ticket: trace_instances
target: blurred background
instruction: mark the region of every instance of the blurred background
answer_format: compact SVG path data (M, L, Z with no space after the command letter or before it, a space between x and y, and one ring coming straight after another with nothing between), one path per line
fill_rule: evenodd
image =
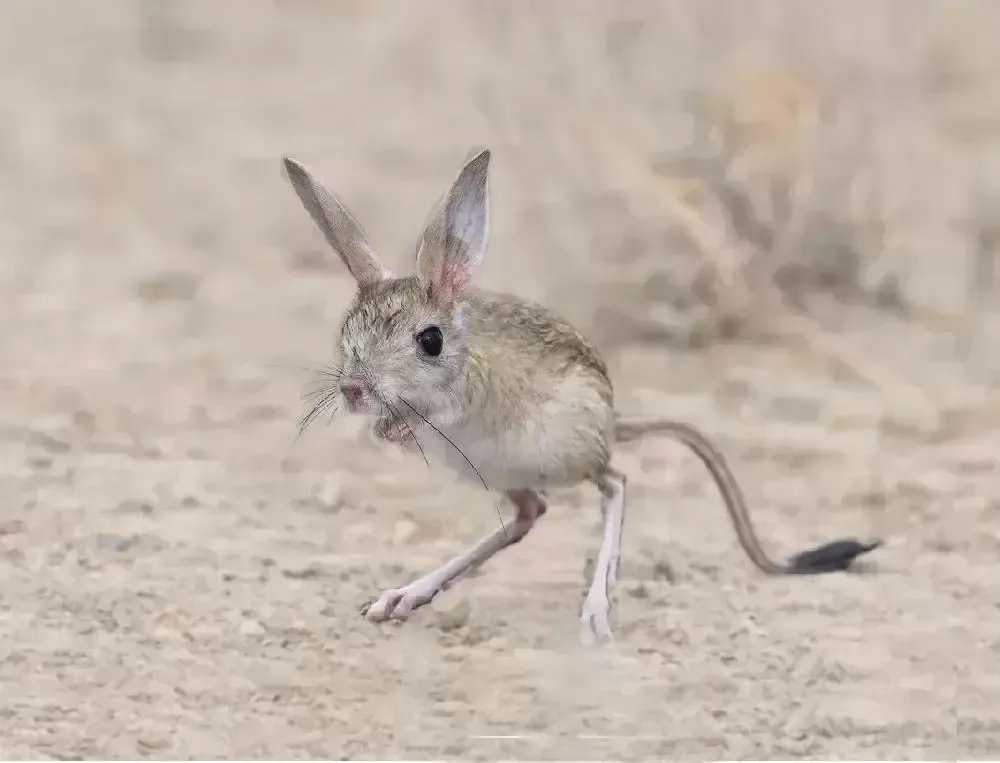
M141 0L88 3L6 0L0 7L0 560L0 681L0 750L5 757L352 756L503 758L581 756L944 755L996 754L999 646L984 624L1000 620L993 569L1000 541L997 469L1000 312L1000 70L995 36L1000 10L987 0L844 3L712 0L463 3ZM596 549L594 496L572 492L548 525L460 588L457 599L400 628L373 629L354 614L364 597L424 572L493 526L495 501L361 437L346 419L293 442L311 371L330 361L336 324L354 289L282 178L280 157L294 155L346 199L391 268L406 272L424 219L473 147L492 148L493 235L479 283L544 301L590 333L610 361L623 413L676 416L706 429L734 462L767 539L788 549L843 534L888 536L877 576L802 582L754 581L698 464L677 447L655 440L621 454L633 476L617 657L582 670L572 647L584 557Z

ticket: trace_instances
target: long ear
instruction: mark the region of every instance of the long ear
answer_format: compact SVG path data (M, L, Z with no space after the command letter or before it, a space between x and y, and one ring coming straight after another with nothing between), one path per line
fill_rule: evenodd
M484 257L489 231L489 206L488 173L490 150L484 149L473 156L465 165L435 210L424 229L417 255L417 272L420 280L428 285L434 295L445 301L454 300L468 285L474 271Z
M339 255L360 286L391 277L368 242L367 236L355 218L337 196L328 190L301 164L293 159L286 157L283 161L289 180L302 203L331 246Z

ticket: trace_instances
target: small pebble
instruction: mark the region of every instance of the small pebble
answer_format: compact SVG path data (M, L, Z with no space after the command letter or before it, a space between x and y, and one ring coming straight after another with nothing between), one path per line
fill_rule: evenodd
M316 492L316 499L324 511L332 513L340 510L345 504L342 494L340 480L332 476L327 476L322 484Z
M394 542L398 545L404 545L413 540L419 529L418 525L411 520L403 519L395 523L393 536Z
M129 548L134 542L134 538L127 538L116 534L108 533L98 533L96 540L97 548L103 551L123 552Z
M436 621L439 629L445 632L451 632L466 626L470 618L472 609L470 601L466 598L460 598L452 605L446 609L441 609L436 612L437 616Z
M665 580L673 584L676 580L676 576L669 562L661 560L656 562L653 566L652 575L654 580Z
M23 533L25 530L25 525L23 521L19 520L10 520L8 521L0 522L0 536L5 535L10 535Z
M240 624L239 631L242 636L257 636L262 635L266 632L263 626L259 621L252 619L247 619Z
M322 568L318 564L314 563L303 568L295 569L285 569L282 574L287 578L301 580L314 579L321 576L323 572Z
M145 736L138 739L137 744L140 749L153 750L161 750L170 747L170 742L164 738L149 736Z
M649 590L644 584L640 583L635 585L634 585L627 589L627 593L634 599L645 599L649 598Z

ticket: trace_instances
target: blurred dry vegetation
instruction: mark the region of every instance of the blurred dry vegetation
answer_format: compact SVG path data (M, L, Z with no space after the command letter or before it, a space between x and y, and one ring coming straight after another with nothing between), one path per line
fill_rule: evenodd
M780 343L846 370L899 407L886 413L919 430L939 433L994 402L986 393L998 373L990 347L997 337L995 265L1000 238L999 188L1000 84L992 35L998 13L988 0L863 4L722 1L545 2L404 4L294 1L232 3L142 0L99 14L81 5L60 6L57 25L37 2L5 3L2 24L19 33L5 44L6 93L29 89L26 100L5 97L4 166L8 184L20 185L5 212L55 235L54 196L70 194L72 185L48 186L59 173L86 172L90 210L73 237L104 235L95 247L137 258L150 245L223 252L240 246L310 241L311 231L281 199L273 164L281 153L301 151L352 199L376 237L414 237L423 210L471 145L488 144L495 150L495 240L488 271L495 280L546 297L592 332L609 353L636 340L698 348L721 341ZM327 260L316 252L297 255L307 266Z
M453 164L479 133L495 150L501 184L496 209L502 231L519 222L500 242L544 263L540 276L560 285L552 298L610 348L639 339L691 348L722 340L788 342L849 372L903 407L886 413L904 426L946 434L955 412L963 422L996 404L982 391L997 379L990 346L996 341L997 286L992 270L1000 248L1000 191L996 179L1000 108L993 29L997 13L988 2L869 4L848 9L831 1L798 5L768 0L761 2L576 2L571 12L559 3L461 4L403 11L409 23L396 22L400 6L384 6L390 29L379 32L380 13L364 14L377 38L358 49L371 78L365 88L407 92L398 109L426 111L427 129L453 136L446 151ZM145 1L145 54L158 58L210 56L220 30L196 6ZM330 46L341 46L360 9L278 1L272 21L310 17ZM428 149L422 126L409 127L401 145L383 149L415 163ZM402 59L412 67L412 81L391 86L378 73L379 62ZM914 383L914 370L942 359L952 373ZM367 173L377 188L394 182L393 165L383 161ZM331 105L303 97L299 106L308 119ZM361 124L367 119L364 95L348 107ZM572 267L582 257L597 267Z

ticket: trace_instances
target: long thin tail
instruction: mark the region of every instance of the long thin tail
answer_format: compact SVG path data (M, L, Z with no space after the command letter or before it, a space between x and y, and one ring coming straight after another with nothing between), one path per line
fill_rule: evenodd
M882 545L881 539L863 543L853 539L840 539L797 554L784 563L775 562L764 551L754 529L745 499L737 482L723 456L700 430L688 424L668 419L640 420L626 420L619 418L616 422L616 442L626 442L638 439L647 434L665 434L687 446L706 466L719 489L741 545L753 564L766 574L775 575L816 574L846 570L857 557Z

